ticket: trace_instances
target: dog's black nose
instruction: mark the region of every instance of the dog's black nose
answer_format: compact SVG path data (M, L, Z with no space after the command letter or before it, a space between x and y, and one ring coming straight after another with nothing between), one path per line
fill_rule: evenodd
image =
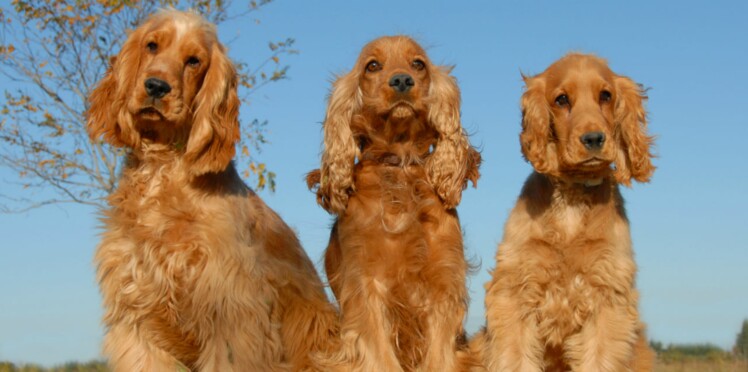
M580 138L580 140L588 150L597 150L601 149L605 141L605 134L601 132L589 132L584 134Z
M410 75L404 74L398 74L391 77L389 81L389 86L393 88L396 91L400 93L404 93L410 90L415 84L414 80Z
M146 92L150 97L157 98L161 98L167 94L171 91L170 85L166 82L162 80L155 78L147 78L144 83Z

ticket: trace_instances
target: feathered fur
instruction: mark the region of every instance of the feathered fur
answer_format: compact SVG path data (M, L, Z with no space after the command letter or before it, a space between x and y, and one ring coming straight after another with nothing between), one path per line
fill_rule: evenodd
M131 33L107 73L90 97L87 126L93 142L102 137L112 145L128 147L129 154L117 189L109 197L110 206L102 218L105 228L95 259L105 312L104 353L114 371L177 371L180 367L198 371L277 371L311 369L310 353L325 351L336 338L337 313L327 299L319 277L291 229L242 182L231 161L239 134L237 84L236 71L218 40L213 26L195 14L168 10L156 14ZM170 86L170 91L161 97L148 93L144 82L152 77Z
M334 82L323 127L324 141L321 169L309 174L309 187L317 186L317 202L337 217L325 256L326 273L341 310L341 350L327 359L330 369L366 371L451 371L464 369L470 363L463 351L463 323L468 299L464 280L469 266L464 257L461 229L455 208L468 181L477 182L480 155L470 144L460 124L460 95L455 79L449 75L450 68L434 65L420 46L407 36L378 38L364 47L353 69Z
M645 96L643 90L630 79L613 73L602 59L590 55L568 54L537 76L525 77L526 89L521 102L523 115L521 141L523 155L536 170L527 180L520 196L506 223L503 240L499 247L491 281L486 284L486 328L471 341L471 349L480 354L488 371L651 371L653 354L648 347L638 312L638 292L635 287L636 271L628 223L618 183L629 184L631 178L647 183L653 171L650 149L653 139L646 133Z

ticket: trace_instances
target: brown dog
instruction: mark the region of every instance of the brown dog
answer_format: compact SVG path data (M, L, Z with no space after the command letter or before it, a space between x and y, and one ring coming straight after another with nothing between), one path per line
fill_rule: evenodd
M310 188L319 183L318 202L337 217L325 256L325 266L331 286L340 304L342 349L329 361L343 371L451 371L465 368L460 352L467 301L465 278L468 267L463 252L462 234L455 208L468 181L477 182L480 156L469 143L460 123L460 100L458 87L448 69L433 64L420 46L407 36L381 37L364 47L353 69L334 83L324 124L324 148L321 170L313 172L308 177Z
M177 371L180 366L199 371L274 371L310 368L309 353L328 348L327 343L336 340L337 314L324 293L322 283L291 229L242 182L231 161L239 132L236 70L216 37L215 27L194 14L167 10L153 16L130 35L110 69L91 96L87 127L94 142L102 136L112 144L130 149L117 189L109 198L110 209L103 216L105 231L95 257L105 311L104 351L114 371Z
M638 293L635 287L636 266L634 262L629 228L618 183L629 185L632 178L640 182L647 182L655 169L650 162L652 138L647 135L643 90L630 79L613 73L602 59L590 55L570 54L556 62L541 74L525 79L527 89L522 98L523 115L521 141L523 154L536 170L526 182L518 201L508 219L496 259L497 265L486 288L487 328L472 341L472 348L480 353L489 371L648 371L652 369L652 354L647 345L638 313Z

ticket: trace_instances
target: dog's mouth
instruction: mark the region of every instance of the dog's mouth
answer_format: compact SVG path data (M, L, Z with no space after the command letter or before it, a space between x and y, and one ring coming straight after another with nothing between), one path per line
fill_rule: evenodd
M607 174L611 171L611 161L599 156L594 156L578 162L568 163L562 166L562 172L567 176L574 178L586 179L589 178L598 178Z
M150 107L145 107L141 109L137 112L137 115L140 119L150 121L161 121L165 120L165 116L157 109L155 107L149 106Z
M579 167L580 166L584 168L596 168L602 165L606 165L610 162L605 159L604 159L600 157L594 156L592 157L587 159L579 163Z

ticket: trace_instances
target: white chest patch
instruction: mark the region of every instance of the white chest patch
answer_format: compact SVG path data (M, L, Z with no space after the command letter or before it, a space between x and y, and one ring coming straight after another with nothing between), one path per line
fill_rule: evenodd
M580 228L581 226L583 215L582 211L578 208L570 207L565 207L558 216L558 228L567 236L574 236Z

